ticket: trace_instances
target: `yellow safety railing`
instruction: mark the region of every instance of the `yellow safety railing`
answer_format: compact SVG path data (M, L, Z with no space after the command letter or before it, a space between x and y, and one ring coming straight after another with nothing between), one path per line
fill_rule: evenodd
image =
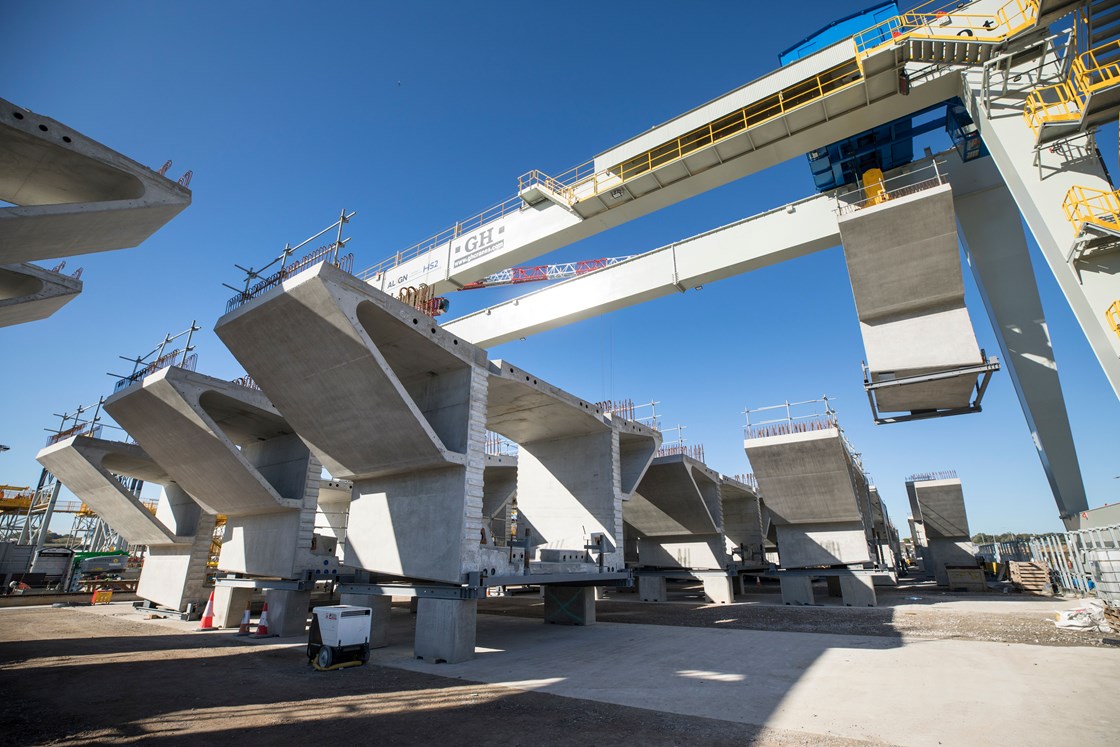
M1112 330L1120 337L1120 299L1117 299L1106 311L1106 318Z
M1110 51L1120 49L1120 39L1105 44L1076 56L1071 65L1068 80L1057 84L1041 87L1030 92L1024 104L1024 118L1037 137L1044 124L1062 122L1075 122L1079 120L1092 93L1120 84L1120 61L1103 64L1099 63L1099 57Z
M1067 193L1062 206L1066 217L1073 227L1075 234L1080 234L1086 224L1097 225L1114 231L1120 228L1120 191L1106 191L1074 185Z
M863 78L855 62L846 62L764 98L629 159L573 182L568 188L574 202L609 191L640 175L683 159L699 150L716 145L728 138L786 115L791 112L858 83Z
M857 50L857 56L861 59L884 47L910 39L935 40L961 42L972 38L996 44L1036 25L1039 14L1039 0L1011 0L993 14L972 14L955 12L958 2L928 2L906 13L888 19L853 36Z

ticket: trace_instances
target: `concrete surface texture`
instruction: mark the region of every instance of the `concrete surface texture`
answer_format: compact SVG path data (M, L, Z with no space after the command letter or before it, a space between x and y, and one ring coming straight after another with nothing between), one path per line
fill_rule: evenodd
M861 564L872 560L868 546L870 509L868 503L866 480L850 455L838 427L830 426L804 432L746 438L744 445L776 532L782 566L789 568L829 565Z
M983 362L965 305L952 191L947 184L844 214L838 222L873 381L944 371ZM898 411L966 407L976 378L976 374L878 390L875 398L881 411Z
M728 552L741 563L760 563L764 561L764 546L765 528L763 524L763 509L762 502L751 487L723 475L720 482L720 501L723 518L723 530Z
M963 494L961 479L951 478L949 479L907 481L906 488L914 518L923 522L926 538L967 539L971 536L969 529Z
M519 514L524 515L536 530L531 542L538 562L577 564L564 569L552 565L551 570L593 571L596 564L615 571L624 567L623 503L638 486L661 442L660 433L640 424L612 416L503 360L491 362L486 427L518 444L517 493ZM589 553L588 545L596 545L598 536L603 539L600 547Z
M634 558L628 554L626 559L629 564L637 563L643 567L712 569L725 567L731 559L723 534L723 512L721 502L721 476L698 461L684 455L655 457L636 490L623 505L626 546L635 548Z
M498 542L509 539L511 510L516 497L517 477L517 456L486 454L484 473L483 512L484 524L490 536Z
M0 327L34 321L48 317L77 296L82 291L82 282L74 277L45 269L29 263L0 266Z
M176 481L208 511L227 516L219 570L282 578L300 577L308 570L337 574L340 568L332 541L320 548L315 528L320 496L320 464L261 392L185 369L170 366L115 394L104 404L107 411L158 459ZM349 496L335 496L336 502Z
M177 183L54 120L0 99L0 200L13 206L0 208L0 264L68 256L137 246L191 203L191 191Z
M824 735L903 745L974 744L1109 744L1117 724L1111 694L1120 682L1120 652L1066 648L955 640L905 640L901 638L600 623L592 628L542 628L537 621L483 616L478 626L479 655L473 661L436 667L414 660L407 649L396 645L373 653L375 663L514 688L627 705L659 711L765 725L801 733L809 742ZM1080 718L1072 719L1061 709L1032 709L1027 706L1037 695L1038 682L1066 682L1076 694ZM912 691L904 686L887 686L906 672L922 672L923 712L943 715L916 727ZM1001 673L999 687L984 688L983 697L961 697L962 682L980 681L993 670Z
M45 448L38 455L39 461L130 544L147 545L148 552L138 584L137 596L163 606L181 610L189 604L200 604L208 592L204 586L215 517L201 509L139 446L84 436L76 436ZM137 478L164 486L154 514L122 484L117 475Z

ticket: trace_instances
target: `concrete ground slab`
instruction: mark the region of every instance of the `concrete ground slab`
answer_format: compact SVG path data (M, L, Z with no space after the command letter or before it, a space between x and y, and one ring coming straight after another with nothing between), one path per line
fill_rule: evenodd
M813 736L828 735L905 745L971 744L1112 745L1119 722L1113 695L1120 683L1120 651L1082 648L1060 648L958 640L903 640L884 637L709 629L605 623L590 627L542 627L538 621L484 615L479 617L477 658L457 664L432 665L415 660L408 645L395 645L374 653L371 661L387 666L575 698L765 726ZM922 673L922 712L946 715L915 727L913 694L901 687L884 686L905 672ZM1064 708L1031 708L1042 682L1059 683L1080 716L1073 720ZM1000 672L1000 687L986 688L982 697L968 695L961 683L981 682L993 672ZM397 620L408 619L404 610L393 613Z

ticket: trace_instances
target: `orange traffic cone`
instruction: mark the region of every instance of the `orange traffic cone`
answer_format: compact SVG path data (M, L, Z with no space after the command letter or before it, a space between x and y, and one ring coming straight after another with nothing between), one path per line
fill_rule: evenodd
M268 606L266 601L265 603L257 627L254 637L269 637L270 635L268 629Z
M209 631L218 629L214 625L214 593L212 590L202 616L199 627L196 631Z
M250 635L250 604L247 604L237 633L238 636L246 636Z

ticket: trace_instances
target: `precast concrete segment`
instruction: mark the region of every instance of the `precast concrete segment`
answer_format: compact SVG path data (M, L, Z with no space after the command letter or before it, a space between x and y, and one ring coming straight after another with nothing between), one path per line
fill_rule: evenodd
M853 481L851 460L837 428L829 427L821 430L745 439L744 446L773 522L779 524L838 522L862 522L863 518L856 487Z
M993 98L990 109L984 109L982 72L965 71L960 96L966 103L995 164L1089 342L1115 393L1120 397L1120 337L1109 328L1105 312L1119 297L1116 279L1120 272L1120 251L1098 251L1080 261L1070 261L1076 234L1062 207L1070 187L1079 186L1108 193L1114 191L1100 158L1088 140L1077 140L1035 152L1033 132L1022 117L1023 103L1031 86L1059 82L1054 77L1056 66L1046 66L1042 81L1036 76L1036 63L1021 63L1008 70L1008 94ZM997 317L1005 301L994 293L985 300ZM978 242L969 248L977 254L988 249ZM1004 310L1010 315L1019 311L1012 300ZM1060 506L1075 513L1084 507ZM993 320L997 335L1006 334Z
M147 509L114 475L122 475L139 478L149 482L169 482L168 474L138 446L85 436L75 436L42 449L36 457L39 462L131 544L146 545L190 544L192 536L178 536Z
M723 518L723 531L729 555L736 550L742 550L741 562L760 562L764 560L763 542L764 534L761 501L750 487L733 479L724 476L721 480L719 488L721 509Z
M964 500L962 483L958 478L947 479L907 481L906 486L915 519L922 522L927 538L958 539L966 539L971 536L968 524Z
M49 317L78 295L82 289L82 282L75 278L27 263L0 266L0 327L35 321Z
M855 210L840 217L839 227L872 381L942 372L983 363L964 301L964 290L951 186L946 184ZM881 389L876 392L876 402L880 411L909 411L968 407L977 375L962 376Z
M274 290L219 319L215 331L335 478L356 479L465 464L473 435L469 428L472 391L479 377L485 378L486 353L439 329L430 318L326 263L305 270Z
M288 511L302 507L308 467L308 451L262 392L174 366L156 372L108 398L104 409L165 467L174 480L212 513L241 516Z
M0 263L22 262L119 249L138 245L191 204L191 192L182 186L61 123L0 99L0 200L14 205L0 209Z
M685 534L716 534L721 530L722 524L719 489L720 475L687 455L658 456L651 463L634 496L624 507L625 520L648 537Z
M536 546L559 551L562 558L588 558L586 549L598 534L605 538L602 566L611 569L623 568L623 504L642 479L662 440L658 432L645 426L609 415L593 404L583 401L507 362L499 360L491 363L486 427L518 443L517 493L519 514L527 518L535 530L533 541Z

